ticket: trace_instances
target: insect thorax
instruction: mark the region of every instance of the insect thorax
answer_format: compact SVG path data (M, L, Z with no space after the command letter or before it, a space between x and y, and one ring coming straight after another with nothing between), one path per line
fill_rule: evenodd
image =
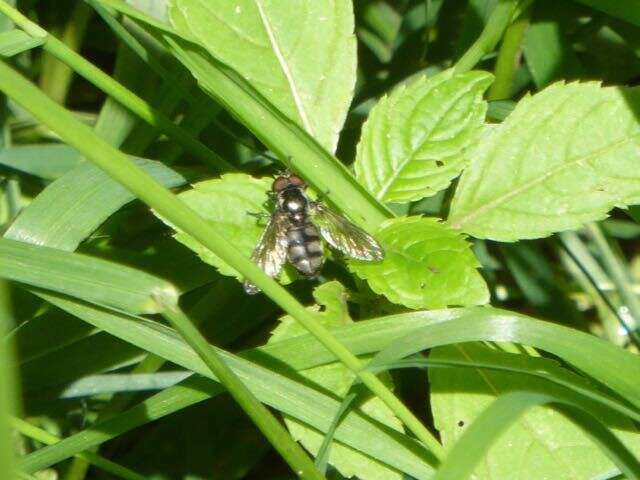
M300 188L288 188L279 193L279 207L289 215L291 221L298 224L306 222L307 216L308 200Z

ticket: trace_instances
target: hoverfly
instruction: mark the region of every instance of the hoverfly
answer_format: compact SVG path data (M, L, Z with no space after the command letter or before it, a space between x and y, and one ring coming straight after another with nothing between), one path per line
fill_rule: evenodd
M345 218L332 211L320 202L310 200L305 193L307 185L300 177L286 173L277 177L272 184L272 193L275 198L276 206L251 258L268 276L275 277L280 273L286 261L290 262L301 274L308 278L316 277L323 264L324 256L321 238L333 248L354 259L366 261L381 261L384 257L384 251L374 238ZM254 285L245 281L244 288L248 294L255 294L260 290Z

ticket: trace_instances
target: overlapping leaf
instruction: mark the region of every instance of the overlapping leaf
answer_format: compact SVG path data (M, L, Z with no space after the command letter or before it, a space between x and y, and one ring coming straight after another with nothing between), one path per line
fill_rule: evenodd
M594 478L616 468L611 462L582 430L559 412L549 406L539 406L528 411L508 428L496 441L475 471L476 478L484 480L508 478L514 476L524 479L552 478L559 480L572 480L578 478ZM466 368L434 369L429 373L432 390L431 404L435 422L445 446L453 446L477 416L494 401L495 397L511 391L538 389L553 396L554 386L538 379L509 373L478 370ZM491 351L481 345L463 344L434 350L430 357L481 361ZM628 447L640 451L640 438L630 422L617 423L618 433ZM502 354L505 367L510 364L509 356L516 362L519 356ZM607 415L598 415L605 420Z
M376 237L385 250L385 260L377 263L350 262L350 268L359 276L367 280L373 291L387 297L390 301L412 308L440 308L450 305L476 305L488 302L489 294L486 284L477 270L479 264L470 249L469 243L461 236L434 218L410 217L390 220L383 224Z
M177 31L197 40L217 58L235 69L261 93L290 118L299 124L328 150L334 151L353 93L356 69L356 42L353 34L354 19L350 0L320 0L311 2L300 0L284 2L269 0L239 0L235 2L186 0L170 0L169 5L169 17Z
M378 200L386 202L408 202L430 196L445 188L461 171L468 159L466 151L477 139L484 121L487 105L482 96L492 81L492 76L485 72L469 72L455 75L449 70L429 78L422 77L407 86L401 86L388 96L383 97L371 112L363 128L355 165L356 177Z
M255 214L267 216L271 213L268 194L270 190L272 179L268 178L257 179L244 174L227 174L218 179L195 183L192 189L179 194L179 198L215 226L218 232L238 250L250 257L269 219L256 218ZM186 233L178 231L175 238L197 253L204 261L216 267L222 274L242 279L240 274ZM285 270L280 279L284 284L292 280Z
M346 478L356 477L366 480L376 479L383 480L401 480L404 476L399 472L352 448L333 441L329 456L329 462ZM346 304L346 293L344 287L335 281L321 285L313 294L319 305L324 306L324 312L316 314L316 319L327 327L337 327L352 324ZM355 378L355 374L342 364L334 363L302 371L304 377L341 397L346 395ZM323 435L290 416L285 416L285 422L294 438L301 443L316 456L323 441ZM358 405L358 408L377 420L397 430L402 431L402 425L385 404L375 396ZM289 316L283 318L279 326L274 330L269 343L274 343L306 333L304 329ZM318 311L318 307L314 307L311 311Z
M603 88L596 82L567 84L558 83L533 96L523 99L508 118L489 135L481 140L470 166L464 173L453 200L449 222L451 226L477 237L505 241L548 236L553 232L578 228L586 222L602 219L616 205L640 203L640 127L637 116L640 105L640 88Z

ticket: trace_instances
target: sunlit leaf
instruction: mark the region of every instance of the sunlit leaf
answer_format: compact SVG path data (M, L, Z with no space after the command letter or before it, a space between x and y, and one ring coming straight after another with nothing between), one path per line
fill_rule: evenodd
M236 70L284 113L300 125L330 151L334 151L353 93L356 69L356 42L353 33L354 23L351 0L290 1L254 0L223 1L173 0L169 2L169 15L176 30L196 39L217 58Z
M373 291L387 297L390 301L412 308L440 308L449 305L476 305L488 302L489 294L486 284L477 270L479 264L470 249L470 245L463 237L434 218L411 217L388 220L376 234L376 238L382 245L385 250L385 261L372 263L351 261L349 266L357 275L367 280Z
M637 118L637 110L640 105L640 88L603 88L597 82L568 84L558 83L533 96L521 100L511 115L489 135L481 140L470 166L464 172L453 200L448 224L476 237L505 241L548 236L553 232L578 228L586 222L603 219L614 206L640 203L640 128Z
M483 99L484 92L492 82L492 76L485 72L469 72L455 75L449 70L429 78L422 77L406 86L399 87L388 96L383 97L372 110L363 128L356 159L355 168L357 178L377 199L386 202L408 202L430 196L447 187L453 178L459 174L468 161L467 150L478 138L488 106Z
M531 409L515 420L500 437L495 440L489 451L474 471L476 478L483 480L509 478L517 471L520 478L551 478L559 480L572 480L576 478L593 478L612 470L615 466L582 430L551 406L538 406ZM432 392L431 406L435 421L445 447L453 446L478 416L499 396L508 392L521 390L536 391L553 396L558 387L535 378L510 373L461 368L431 370L429 375ZM431 353L430 358L460 359L481 361L491 350L478 344L461 344L437 349ZM610 414L608 420L615 422L617 433L628 447L640 452L640 437L630 421L614 420ZM521 355L501 355L505 366L520 361ZM607 415L600 413L599 418L607 420Z

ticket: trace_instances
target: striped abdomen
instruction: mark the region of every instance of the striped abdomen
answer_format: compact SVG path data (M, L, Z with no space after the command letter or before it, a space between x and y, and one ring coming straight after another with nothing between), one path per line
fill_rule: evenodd
M313 277L318 273L323 263L323 250L318 231L314 225L308 222L300 225L291 226L287 232L288 248L288 260L299 272L308 277Z

